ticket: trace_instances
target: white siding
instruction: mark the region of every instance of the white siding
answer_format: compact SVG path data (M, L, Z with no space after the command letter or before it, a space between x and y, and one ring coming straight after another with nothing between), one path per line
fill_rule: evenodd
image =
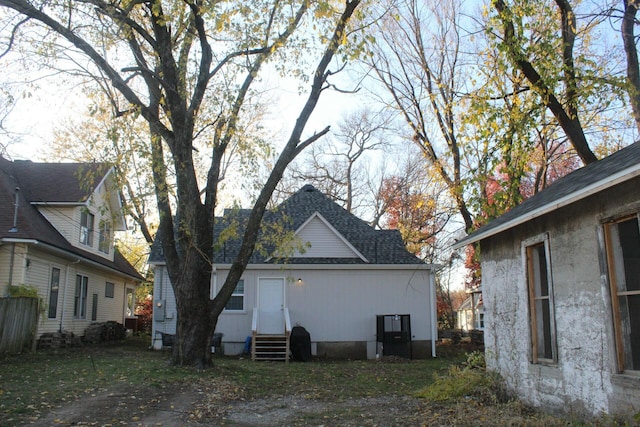
M114 224L111 208L109 202L109 193L104 190L103 184L90 199L88 206L75 206L71 207L63 206L38 206L39 210L52 225L74 246L83 250L96 254L113 261L114 248L113 247L113 235L117 224ZM88 209L88 211L94 215L94 227L91 246L80 243L80 229L81 213L84 209ZM100 224L102 220L110 221L112 228L111 244L109 249L109 253L105 253L98 250Z
M14 259L14 266L13 283L17 285L26 285L35 287L46 305L44 313L38 325L38 336L46 332L54 332L61 329L82 336L85 330L91 323L93 294L98 294L97 322L114 321L124 324L124 301L127 282L115 275L104 272L86 264L74 262L48 253L33 246L16 245L16 255ZM87 303L85 319L73 319L75 284L77 274L88 276ZM53 267L60 268L60 283L58 297L56 318L49 319L48 314L51 272ZM10 245L3 245L0 249L0 265L9 266ZM105 285L107 281L114 283L114 298L105 298ZM131 282L127 283L131 287L136 286ZM5 268L1 270L3 280ZM2 289L3 297L6 290Z
M281 277L285 279L285 301L290 313L292 324L305 327L310 334L312 342L341 342L366 341L371 349L376 342L376 315L393 314L410 314L413 341L432 340L431 331L429 281L430 272L421 265L411 270L382 270L378 269L340 270L301 269L297 270L246 270L243 276L245 283L245 312L223 312L218 321L217 332L224 332L223 343L243 343L246 337L251 335L252 310L257 301L257 284L260 277ZM219 287L228 273L218 269ZM304 283L300 286L295 284L298 278L302 278Z
M53 206L38 206L38 209L43 216L62 234L65 239L75 245L77 245L79 240L80 214L79 208L75 207Z
M177 311L175 297L166 268L163 266L156 266L154 274L154 286L153 295L154 307L152 333L152 346L157 349L161 349L162 345L160 333L174 334L176 329ZM159 315L161 310L157 308L159 303L163 304L164 310L164 316Z
M297 236L303 243L312 242L311 248L310 246L303 255L297 252L292 256L295 258L303 257L314 258L358 258L357 253L343 240L338 236L334 230L329 227L316 215L298 231Z

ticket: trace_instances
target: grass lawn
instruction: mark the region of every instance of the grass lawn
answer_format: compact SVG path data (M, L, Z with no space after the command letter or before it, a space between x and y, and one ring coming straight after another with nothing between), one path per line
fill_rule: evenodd
M217 356L214 368L204 371L168 366L168 352L148 350L148 338L134 337L123 342L0 357L0 426L13 426L45 420L48 414L70 405L90 405L93 398L96 402L94 425L122 423L142 425L153 409L163 407L159 397L186 393L192 401L183 402L187 419L206 424L252 425L225 418L231 406L239 402L269 401L272 409L278 405L285 406L316 405L297 418L287 418L287 425L323 424L328 425L378 425L382 416L381 425L446 425L452 421L450 412L462 404L470 419L456 420L456 425L484 425L478 420L486 416L489 425L501 425L495 414L510 411L504 425L524 425L534 419L549 425L567 425L565 421L537 414L517 404L494 402L485 396L467 403L445 387L444 399L414 398L419 395L428 396L425 390L439 376L445 375L453 365L459 365L467 359L463 352L433 359L416 361L331 361L317 360L307 363L255 363L251 360ZM405 396L422 406L409 406L414 413L386 419L381 405ZM119 419L115 408L104 408L107 413L100 416L99 408L106 406L99 396L115 396L124 392L118 402L129 419ZM468 410L474 406L482 410L480 414ZM349 406L349 402L358 402L359 407ZM55 424L65 424L64 420L55 419ZM101 422L101 416L107 417L109 423ZM360 407L370 405L369 411Z

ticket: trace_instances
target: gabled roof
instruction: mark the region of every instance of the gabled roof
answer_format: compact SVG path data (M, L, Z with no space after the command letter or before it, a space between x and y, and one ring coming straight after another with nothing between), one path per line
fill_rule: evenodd
M454 244L452 248L456 249L492 236L577 201L631 179L640 175L640 141L623 148L607 157L575 171L560 179L514 208Z
M50 204L61 203L84 203L109 171L110 167L103 163L37 163L30 161L18 160L13 162L12 172L14 177L20 184L21 191L25 192L25 196L31 203L46 202Z
M38 210L36 205L42 202L83 204L91 194L93 188L103 179L109 168L103 164L34 163L27 161L12 162L0 156L0 242L27 242L39 245L68 257L82 258L89 262L100 265L139 280L144 279L119 252L115 251L113 261L72 246ZM85 187L79 184L82 170L90 170L95 182ZM18 203L17 211L15 207L16 194ZM44 188L38 188L41 184Z
M299 230L311 217L319 215L355 250L353 258L328 258L298 256L285 259L287 264L295 264L424 264L424 262L406 249L398 230L377 230L347 211L311 185L305 185L275 209L266 213L262 224L283 224L289 230L294 231ZM228 239L214 255L214 262L218 264L227 264L233 262L241 244L241 238ZM215 234L219 235L233 221L240 223L248 218L250 210L227 211L222 218L217 218ZM271 256L276 248L269 248L268 255L255 250L249 264L264 264L281 262ZM162 263L163 259L159 241L161 237L157 235L149 260L150 263Z

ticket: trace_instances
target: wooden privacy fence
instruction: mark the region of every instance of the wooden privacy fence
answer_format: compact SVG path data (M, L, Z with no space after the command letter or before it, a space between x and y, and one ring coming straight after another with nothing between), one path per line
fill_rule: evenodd
M34 346L38 319L38 298L15 297L13 298L0 298L0 354L5 353L19 353L25 349L30 349Z

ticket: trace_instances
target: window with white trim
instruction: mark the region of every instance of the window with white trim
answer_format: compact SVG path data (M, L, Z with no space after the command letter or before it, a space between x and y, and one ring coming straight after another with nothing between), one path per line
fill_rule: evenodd
M615 341L617 364L619 372L640 370L640 215L636 214L604 224L606 253L614 325Z
M114 283L110 282L106 282L105 285L105 297L108 298L114 298L115 291L115 287Z
M99 242L98 247L99 251L108 254L110 250L112 236L111 238L111 223L104 220L100 221L98 238L99 236Z
M87 300L88 282L88 277L83 275L76 275L76 282L74 300L74 318L81 319L86 319Z
M542 240L525 246L527 279L529 299L530 328L531 334L532 362L552 364L557 363L557 346L555 332L555 319L553 297L553 291L548 237L546 235Z
M98 294L94 293L92 296L92 304L91 319L92 321L96 321L97 320L98 306Z
M93 242L94 222L95 216L84 209L83 209L81 213L80 228L80 243L90 246L92 246Z
M240 279L237 284L230 298L225 307L224 311L244 311L244 292L245 294L244 285L244 280Z
M57 318L57 310L59 290L60 280L60 269L56 267L52 267L51 271L50 284L50 288L48 310L48 318L53 319Z

